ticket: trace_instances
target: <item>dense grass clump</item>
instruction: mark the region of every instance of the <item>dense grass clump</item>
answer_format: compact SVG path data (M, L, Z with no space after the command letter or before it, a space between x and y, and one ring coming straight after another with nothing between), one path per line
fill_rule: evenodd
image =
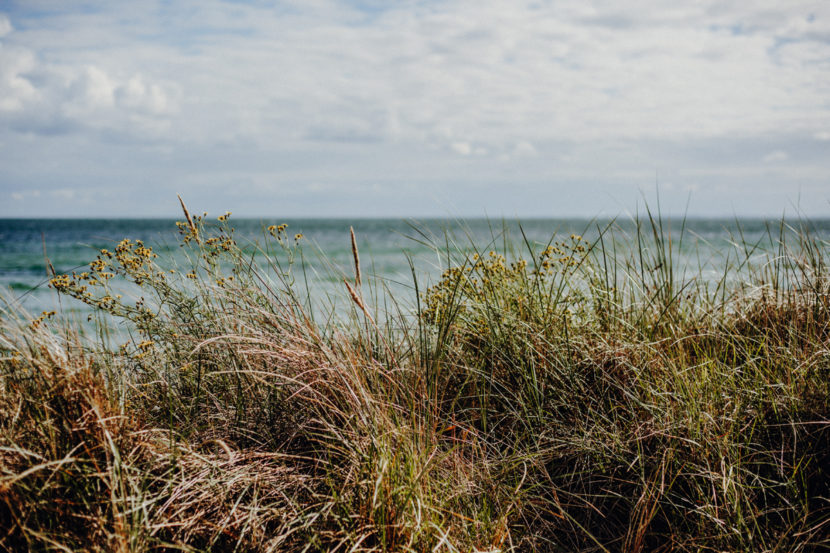
M263 243L239 246L225 214L215 225L186 211L179 228L184 256L161 260L147 244L127 239L98 255L87 272L53 276L50 286L93 307L95 331L47 312L34 320L7 308L0 323L0 550L67 551L821 551L830 549L830 282L827 241L782 223L762 244L737 243L722 279L703 279L703 269L676 265L680 241L658 216L636 222L632 235L613 224L592 230L592 240L573 235L537 245L525 239L498 251L479 250L475 244L439 247L446 271L424 290L416 278L415 306L407 307L362 273L354 239L355 276L342 279L347 307L323 313L302 289L302 235L289 236L284 226L266 228ZM253 263L252 247L269 262Z

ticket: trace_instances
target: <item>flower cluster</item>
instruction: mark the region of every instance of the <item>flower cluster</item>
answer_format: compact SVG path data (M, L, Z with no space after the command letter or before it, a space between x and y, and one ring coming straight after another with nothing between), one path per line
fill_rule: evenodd
M50 287L82 301L87 304L114 313L121 310L121 295L112 293L106 284L117 275L130 279L138 285L142 285L147 280L154 278L157 274L152 261L159 256L140 240L125 239L118 243L113 252L103 248L89 266L89 271L54 276L49 283ZM89 290L93 287L103 287L102 292L95 295Z
M223 252L230 252L233 247L236 246L236 241L228 235L220 234L219 236L210 238L204 242L206 248L203 257L218 257Z
M548 245L539 255L539 263L538 272L543 273L550 273L560 270L564 273L571 267L576 267L580 262L586 250L581 236L572 234L569 242L564 241Z
M588 252L581 236L571 234L570 239L550 244L536 254L531 262L520 258L510 264L502 253L491 251L484 255L472 254L459 266L452 267L443 272L441 279L424 294L421 315L426 323L436 325L453 324L465 339L476 343L486 341L490 326L498 319L500 332L526 332L538 322L551 320L551 310L558 309L563 305L564 294L568 294L568 300L573 306L580 303L580 290L571 279L579 269ZM569 318L570 312L562 315Z
M62 291L71 287L75 282L70 276L65 274L63 275L58 275L49 280L49 286L59 291Z
M134 242L126 238L115 247L115 258L121 266L127 269L137 269L143 266L150 260L159 256L153 252L151 248L145 246L141 239ZM100 254L98 259L101 260Z
M35 330L41 326L45 320L49 319L56 315L56 311L43 311L40 316L33 320L29 325L32 330Z
M285 234L288 225L284 223L279 225L270 225L267 229L272 236L279 239Z
M154 352L153 340L161 344L160 337L170 336L172 327L187 329L210 321L214 314L199 310L198 296L221 294L223 289L242 290L250 284L254 286L249 256L237 245L233 229L226 222L232 213L227 212L219 217L220 224L209 224L204 220L207 215L193 216L185 210L186 221L176 223L185 260L182 265L173 267L157 260L159 256L141 240L126 238L107 249L101 249L85 270L54 276L48 284L60 293L77 299L89 306L129 322L144 340L133 347L132 358L140 358ZM287 224L268 226L268 231L276 238L287 259L284 271L286 282L293 282L291 268L302 234L295 234L293 245L287 230ZM124 285L134 285L127 288L137 295L144 294L135 301L129 301L116 292ZM44 314L32 323L36 328L50 315ZM181 264L180 258L171 258L170 263Z
M424 298L425 306L421 314L428 323L439 323L453 310L455 305L461 304L461 311L470 311L471 304L484 301L488 298L500 298L502 289L516 288L528 279L527 261L523 259L507 264L505 256L494 251L490 251L487 257L483 259L477 254L473 254L470 259L460 267L452 267L444 271L439 282L427 290ZM522 301L520 295L516 301Z
M187 220L185 221L178 221L175 223L178 229L179 234L183 235L183 243L187 244L192 241L199 242L199 226L201 226L203 219L209 215L205 212L200 216L190 216L190 214L186 212Z
M139 353L133 357L136 359L140 359L148 355L152 350L154 343L152 340L145 340L137 344L137 348L139 351Z
M227 277L221 277L217 278L216 283L219 287L224 287L235 279L232 275Z

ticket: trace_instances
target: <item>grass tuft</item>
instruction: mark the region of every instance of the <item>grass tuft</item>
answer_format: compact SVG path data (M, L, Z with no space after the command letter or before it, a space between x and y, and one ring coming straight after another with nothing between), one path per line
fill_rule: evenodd
M0 316L0 551L68 551L740 551L805 552L830 550L830 278L827 242L802 224L769 226L766 241L750 245L737 236L720 279L706 277L706 262L690 267L679 255L693 238L651 211L628 227L614 223L540 244L498 236L487 246L442 238L434 247L446 264L442 276L425 288L414 275L414 307L391 295L362 271L353 230L354 285L343 277L347 314L312 312L299 233L291 240L285 225L267 227L263 243L238 245L227 212L215 223L189 213L182 202L185 221L178 223L183 255L165 260L142 242L125 239L111 251L103 249L85 272L54 276L49 286L90 306L97 314L94 333L52 311L34 318L9 306ZM268 261L253 263L253 248Z

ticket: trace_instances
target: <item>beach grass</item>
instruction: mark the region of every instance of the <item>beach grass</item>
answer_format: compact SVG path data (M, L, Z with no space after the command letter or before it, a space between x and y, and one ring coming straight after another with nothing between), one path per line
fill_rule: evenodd
M185 218L178 226L185 261L159 258L150 245L126 239L112 251L102 250L86 272L54 276L49 286L92 307L91 326L50 311L35 318L7 305L0 321L0 551L574 551L742 551L805 552L830 550L830 277L827 238L812 234L808 222L770 224L765 240L748 244L738 233L719 277L704 274L705 262L679 265L678 250L693 236L648 209L628 233L613 222L591 230L595 238L553 235L547 245L495 236L492 245L422 234L445 265L441 278L424 283L413 259L413 299L391 293L363 267L352 232L353 271L343 275L340 308L322 313L304 274L303 236L272 225L258 243L238 245L228 213L215 222L189 213L182 202ZM268 262L253 262L253 249ZM126 281L133 293L118 293Z

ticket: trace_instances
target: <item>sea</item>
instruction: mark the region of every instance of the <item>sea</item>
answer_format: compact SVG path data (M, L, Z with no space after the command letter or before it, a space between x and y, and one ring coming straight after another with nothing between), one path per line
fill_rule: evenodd
M417 293L438 280L443 270L473 252L498 252L510 259L538 254L546 245L582 236L588 244L603 238L603 245L618 256L633 256L639 247L648 247L653 225L659 225L662 237L671 238L676 273L715 280L747 253L761 263L776 254L777 240L795 229L807 230L812 238L823 243L825 253L830 239L830 218L789 221L762 219L665 218L654 220L564 218L550 219L279 219L229 219L225 224L233 228L236 241L266 273L270 268L265 250L277 251L267 229L271 225L286 224L286 241L293 247L296 234L303 234L294 260L298 286L321 303L345 297L343 279L354 277L350 230L355 232L363 276L377 291L388 290L403 304L413 303ZM142 240L164 259L183 261L186 252L174 219L0 219L0 293L6 306L33 314L53 310L83 313L89 308L77 301L62 297L47 286L52 268L58 274L84 271L102 248L111 250L123 239ZM647 242L637 241L638 224ZM207 226L220 225L214 218Z

